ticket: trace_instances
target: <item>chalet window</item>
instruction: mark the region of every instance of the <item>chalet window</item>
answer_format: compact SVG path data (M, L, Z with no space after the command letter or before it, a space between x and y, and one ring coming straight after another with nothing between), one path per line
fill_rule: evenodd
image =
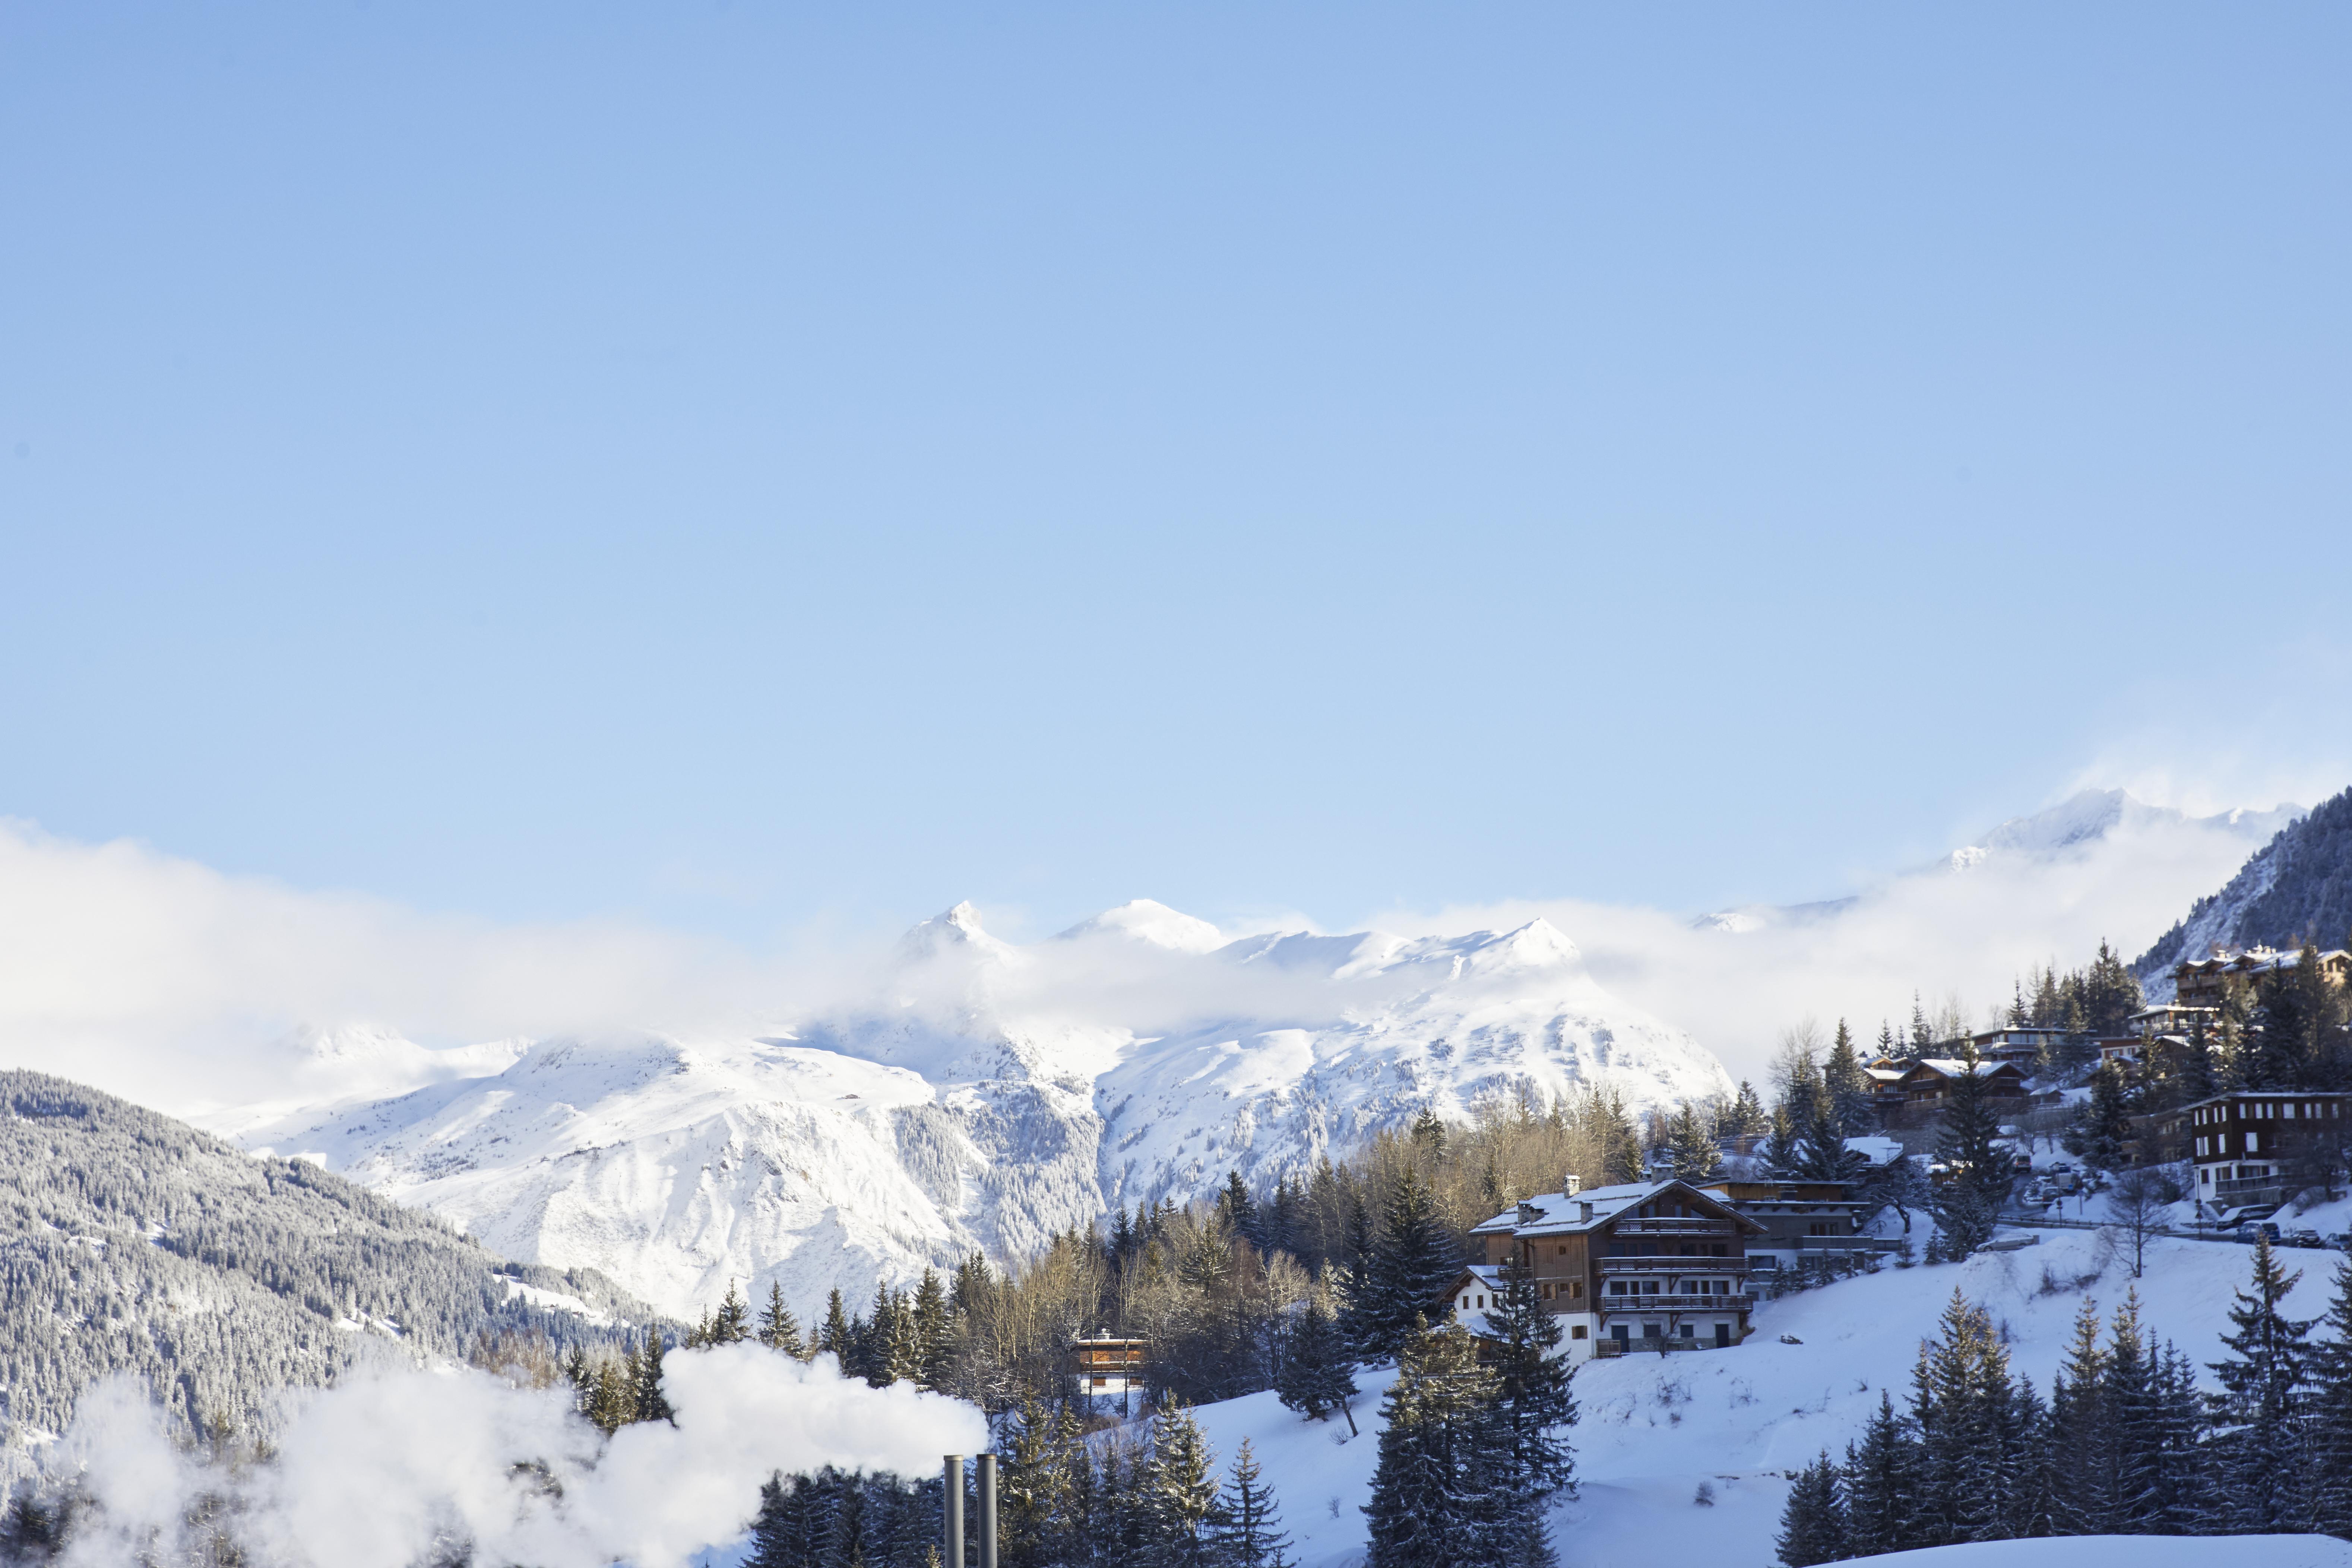
M1584 1294L1581 1281L1570 1281L1569 1288L1569 1293L1571 1299L1580 1299Z
M1483 1310L1486 1305L1486 1298L1484 1294L1480 1294L1477 1298L1477 1306Z
M1585 1340L1588 1336L1587 1326L1580 1324L1571 1326L1570 1336L1572 1340Z
M1569 1250L1564 1243L1558 1246L1558 1254L1560 1256L1566 1256Z
M1549 1284L1545 1284L1542 1288L1542 1298L1548 1300L1552 1299L1554 1288Z
M2285 1119L2294 1119L2296 1112L2297 1107L2295 1102L2284 1102L2283 1109Z

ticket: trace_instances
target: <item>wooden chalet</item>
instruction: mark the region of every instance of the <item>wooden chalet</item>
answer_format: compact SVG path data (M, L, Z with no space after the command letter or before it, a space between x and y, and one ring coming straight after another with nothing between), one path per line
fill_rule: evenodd
M1907 1103L1913 1107L1934 1107L1948 1097L1954 1082L1970 1074L1968 1065L1961 1059L1947 1058L1925 1058L1912 1064L1904 1076L1900 1085ZM2011 1062L1979 1061L1974 1072L1984 1080L1987 1097L1995 1100L2022 1102L2026 1098L2025 1075Z
M1691 1350L1736 1346L1749 1331L1747 1244L1767 1226L1738 1211L1721 1194L1674 1179L1581 1190L1572 1177L1563 1192L1533 1197L1473 1228L1485 1246L1485 1266L1471 1268L1456 1284L1451 1308L1465 1324L1479 1310L1462 1303L1492 1290L1497 1270L1515 1256L1530 1270L1543 1303L1567 1328L1565 1349L1575 1359L1641 1350Z
M2218 1006L2232 980L2250 985L2258 993L2300 963L2300 951L2283 952L2262 945L2238 951L2219 950L2211 958L2183 962L2175 970L2176 1000L2181 1006ZM2329 983L2340 987L2352 979L2352 952L2337 949L2319 952L2317 962Z
M2247 1090L2212 1097L2144 1120L2141 1158L2155 1161L2189 1160L2195 1166L2198 1182L2192 1193L2209 1215L2252 1205L2281 1204L2305 1186L2322 1184L2324 1172L2342 1169L2352 1134L2352 1092Z

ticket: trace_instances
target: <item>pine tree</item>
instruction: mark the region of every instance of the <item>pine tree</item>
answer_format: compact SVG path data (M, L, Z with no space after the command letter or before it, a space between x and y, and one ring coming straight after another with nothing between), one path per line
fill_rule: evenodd
M1668 1124L1666 1152L1675 1175L1684 1180L1695 1182L1709 1179L1721 1170L1720 1152L1712 1131L1693 1102L1685 1099Z
M1229 1171L1228 1180L1219 1195L1219 1212L1232 1231L1258 1246L1263 1246L1258 1207L1238 1171Z
M1205 1438L1192 1416L1181 1404L1171 1402L1155 1415L1151 1428L1150 1453L1140 1476L1138 1500L1143 1537L1139 1561L1151 1568L1214 1568L1213 1544L1208 1532L1215 1519L1219 1489Z
M2305 1342L2312 1322L2286 1319L2278 1308L2302 1276L2283 1270L2264 1237L2258 1233L2253 1257L2252 1289L2237 1291L2229 1316L2234 1331L2221 1338L2231 1357L2211 1366L2224 1391L2211 1398L2215 1422L2229 1428L2218 1442L2220 1474L2232 1528L2250 1534L2296 1529L2304 1510L2305 1446L2303 1419L2310 1353Z
M598 1363L593 1386L584 1413L593 1424L608 1435L636 1419L637 1394L636 1356L633 1345L620 1357L606 1356Z
M1923 1485L1919 1518L1928 1545L2005 1538L2013 1533L2011 1508L2036 1456L2028 1415L2038 1412L2039 1400L2021 1408L2019 1391L2009 1376L2007 1355L1985 1311L1955 1291L1941 1319L1942 1341L1923 1347L1915 1375L1913 1419L1920 1435Z
M1752 1083L1743 1079L1729 1108L1725 1111L1720 1126L1722 1136L1742 1140L1760 1138L1769 1128L1769 1119Z
M744 1568L806 1568L814 1562L814 1486L807 1477L796 1476L788 1482L776 1472L761 1486L759 1506L751 1526L752 1549Z
M722 1300L709 1325L703 1342L712 1345L722 1345L740 1342L751 1337L750 1316L747 1304L738 1291L734 1280L730 1279Z
M1399 1374L1384 1401L1376 1470L1366 1506L1370 1548L1367 1568L1454 1568L1476 1562L1495 1542L1503 1502L1489 1492L1480 1441L1494 1397L1494 1379L1480 1367L1471 1337L1456 1328L1412 1336L1398 1352Z
M944 1390L950 1375L955 1351L955 1328L946 1288L933 1270L927 1268L906 1314L912 1340L910 1376L925 1390Z
M761 1315L758 1337L762 1343L772 1349L798 1359L805 1359L807 1353L797 1321L785 1303L779 1282L772 1282L770 1300Z
M1210 1561L1221 1568L1289 1568L1287 1536L1280 1531L1277 1503L1265 1484L1249 1440L1243 1439L1210 1531Z
M835 1288L829 1291L826 1313L815 1343L816 1352L835 1355L844 1375L852 1373L851 1363L855 1355L855 1335L840 1290Z
M1870 1422L1859 1445L1850 1444L1843 1468L1846 1543L1851 1554L1860 1557L1909 1550L1927 1543L1916 1517L1921 1481L1918 1449L1893 1408L1890 1396L1882 1390L1881 1410Z
M2063 1534L2106 1534L2116 1515L2116 1465L2106 1405L2108 1358L2099 1341L2100 1321L2095 1302L2085 1297L2075 1320L2074 1337L2067 1358L2053 1381L2051 1403L2052 1509L2055 1531Z
M1822 1078L1841 1138L1868 1134L1876 1124L1874 1087L1862 1062L1845 1020L1838 1020L1832 1044L1823 1064Z
M648 1328L646 1332L637 1363L634 1396L634 1420L646 1422L672 1420L672 1411L663 1390L663 1361L665 1343L659 1329Z
M1937 1155L1951 1174L1934 1203L1936 1215L1942 1232L1944 1256L1953 1261L1969 1256L1990 1238L2000 1206L2013 1185L2013 1174L2000 1145L2000 1111L1988 1092L1983 1063L1972 1044L1964 1044L1959 1060L1963 1070L1949 1081L1937 1135Z
M1806 1568L1843 1559L1848 1555L1846 1521L1839 1471L1824 1451L1815 1462L1798 1474L1783 1512L1781 1531L1776 1539L1779 1560L1789 1568Z
M1355 1364L1341 1333L1318 1296L1311 1296L1291 1331L1283 1362L1274 1384L1279 1402L1312 1419L1323 1420L1335 1409L1345 1414L1352 1436L1356 1431L1350 1403L1358 1392L1352 1374Z
M1407 1166L1397 1181L1385 1208L1368 1279L1370 1300L1362 1318L1368 1333L1365 1350L1385 1360L1414 1331L1414 1325L1436 1310L1464 1267L1449 1231L1438 1215L1434 1196L1413 1167Z
M2311 1513L2315 1529L2332 1535L2352 1539L2352 1262L2338 1260L2334 1276L2334 1293L2324 1320L2331 1336L2311 1347L2310 1392L2306 1406L2307 1441L2314 1481Z
M1497 1386L1488 1443L1501 1466L1499 1485L1508 1494L1538 1505L1559 1491L1574 1491L1574 1460L1567 1432L1578 1415L1570 1384L1571 1366L1557 1353L1563 1336L1560 1322L1542 1304L1533 1273L1516 1254L1505 1264L1496 1306L1487 1315L1487 1358Z
M2064 1148L2095 1169L2113 1172L2123 1169L2130 1162L2126 1143L2133 1139L2134 1095L2119 1066L2104 1060L2092 1076L2092 1097L2077 1112L2062 1138Z

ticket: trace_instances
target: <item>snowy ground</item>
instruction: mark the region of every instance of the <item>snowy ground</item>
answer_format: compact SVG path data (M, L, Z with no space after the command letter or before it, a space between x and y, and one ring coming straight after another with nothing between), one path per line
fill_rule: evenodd
M2042 1230L2039 1244L1950 1266L1892 1268L1763 1305L1755 1314L1757 1333L1737 1349L1590 1362L1577 1373L1579 1499L1558 1505L1551 1523L1564 1564L1622 1562L1706 1563L1709 1568L1770 1568L1789 1472L1858 1436L1885 1388L1902 1408L1912 1363L1955 1288L1986 1309L2009 1340L2013 1371L2031 1375L2045 1393L2084 1296L2106 1312L2137 1287L2144 1321L2203 1365L2218 1358L2231 1294L2248 1279L2252 1249L2236 1244L2158 1238L2149 1244L2145 1278L2130 1279L2127 1254L2097 1231ZM1313 1424L1283 1408L1270 1392L1199 1408L1196 1414L1223 1467L1247 1437L1278 1498L1298 1568L1352 1568L1364 1555L1363 1505L1375 1465L1380 1403L1393 1373L1360 1373L1355 1437L1340 1419ZM2130 1568L2191 1568L2188 1552L2210 1561L2211 1542L2162 1552L2143 1539L2104 1553L2084 1540L1958 1549L1968 1560L1929 1563L1935 1553L1903 1553L1922 1568L2121 1568L2128 1549ZM2231 1543L2230 1560L2247 1568L2352 1568L2352 1547L2298 1536ZM2291 1316L2317 1319L2325 1310L2339 1253L2285 1249L2280 1256L2303 1279L2285 1304ZM711 1553L711 1568L740 1562L740 1550ZM1704 1482L1715 1500L1696 1501Z
M1857 1436L1885 1388L1901 1407L1916 1350L1956 1287L1987 1309L2011 1341L2012 1365L2046 1389L2084 1295L2108 1310L2136 1282L2145 1321L2202 1364L2217 1358L2230 1296L2247 1279L2251 1249L2232 1244L2160 1239L2150 1245L2146 1278L2137 1281L2100 1233L2049 1230L2038 1245L1953 1266L1887 1270L1764 1305L1756 1314L1757 1333L1737 1349L1592 1362L1577 1373L1580 1500L1560 1505L1552 1522L1564 1562L1706 1562L1713 1568L1763 1568L1774 1561L1773 1538L1788 1488L1783 1474ZM1372 1470L1382 1376L1368 1377L1357 1416L1364 1435L1348 1442L1344 1423L1307 1424L1280 1407L1269 1393L1202 1409L1199 1418L1223 1460L1248 1436L1277 1492L1301 1568L1341 1568L1360 1559L1364 1539L1360 1509ZM2336 1253L2289 1251L2282 1256L2305 1277L2286 1306L2295 1317L2318 1317L2329 1292ZM2352 1562L2342 1551L2295 1562ZM1695 1502L1702 1482L1712 1488L1712 1507Z

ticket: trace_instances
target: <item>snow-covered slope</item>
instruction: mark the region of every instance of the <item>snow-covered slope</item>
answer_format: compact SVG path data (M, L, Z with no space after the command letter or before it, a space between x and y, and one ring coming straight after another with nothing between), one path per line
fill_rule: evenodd
M1513 931L1411 941L1381 933L1264 935L1228 942L1210 923L1139 900L1034 945L1000 942L962 905L909 932L877 995L759 1039L579 1038L491 1049L482 1072L379 1097L318 1083L307 1102L242 1108L207 1120L250 1148L308 1156L401 1200L433 1208L516 1259L598 1268L667 1310L691 1316L736 1279L758 1295L774 1279L805 1310L836 1285L855 1298L971 1252L1017 1255L1118 1204L1207 1193L1233 1168L1267 1181L1433 1107L1455 1114L1486 1093L1603 1084L1637 1107L1730 1090L1723 1066L1689 1037L1612 999L1586 973L1573 943L1541 920ZM370 1077L386 1061L423 1070L394 1044L354 1052Z
M2145 1278L2136 1281L2097 1233L2050 1230L2038 1246L1945 1267L1891 1269L1762 1305L1751 1340L1738 1348L1669 1356L1641 1355L1584 1363L1574 1381L1581 1417L1573 1434L1581 1496L1557 1506L1552 1528L1564 1563L1651 1561L1769 1568L1790 1473L1858 1437L1885 1390L1904 1407L1915 1356L1955 1289L1990 1311L2008 1344L2013 1371L2031 1375L2045 1396L2084 1295L2110 1310L2136 1288L2144 1321L2200 1365L2219 1360L2231 1292L2246 1283L2251 1250L2232 1244L2160 1239L2150 1247ZM1279 1501L1299 1568L1352 1568L1364 1555L1363 1504L1376 1461L1379 1401L1393 1373L1361 1375L1355 1439L1339 1420L1314 1424L1283 1408L1271 1393L1201 1407L1196 1414L1222 1464L1248 1438ZM2287 1253L2284 1261L2303 1275L2285 1309L2294 1318L2320 1317L2332 1284L2327 1253ZM2311 1538L2268 1538L2300 1544L2262 1560L2276 1566L2352 1563L2352 1545ZM2032 1565L2108 1561L2084 1541L2032 1546ZM1713 1501L1696 1501L1704 1483Z

